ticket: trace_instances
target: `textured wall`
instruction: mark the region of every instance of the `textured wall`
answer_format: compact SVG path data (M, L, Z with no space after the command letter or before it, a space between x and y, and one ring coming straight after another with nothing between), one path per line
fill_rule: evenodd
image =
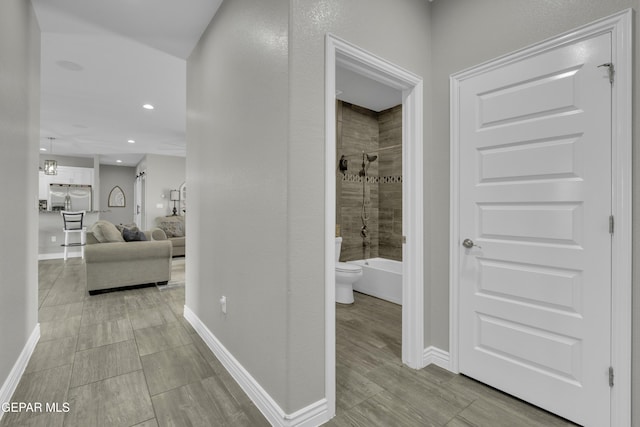
M326 32L332 32L429 80L429 4L421 0L294 1L274 0L258 2L241 0L224 2L188 61L187 180L189 185L190 229L196 233L187 240L187 304L289 414L325 397L324 241L325 231L324 181L324 63ZM217 309L217 299L224 293L229 299L229 314L223 318ZM423 115L428 129L430 113L428 104ZM430 96L427 84L424 97Z
M290 393L308 403L320 399L323 394L323 382L302 377L307 387L289 391L287 385L290 345L287 339L289 325L297 320L290 317L287 287L287 231L288 57L288 0L234 0L223 3L188 60L187 67L187 164L189 237L187 241L186 304L204 323L241 364L285 411L301 409L302 405L291 408L287 405ZM310 357L323 350L312 340L306 342L312 352L307 362L308 367L317 365ZM227 297L228 314L222 315L218 301L222 295ZM311 179L307 173L296 176L296 181L303 185ZM300 160L305 166L318 160L310 156Z
M101 213L100 218L111 222L115 224L126 224L134 222L133 214L134 210L134 191L135 167L130 167L107 165L100 165L100 206L102 210L106 210L110 212ZM109 207L108 202L109 194L115 186L119 186L125 194L125 207Z
M425 78L424 94L425 344L448 350L449 318L449 74L464 69L628 7L638 7L638 0L601 0L531 2L526 0L435 0L432 4L422 0L284 1L251 2L242 0L225 2L189 61L188 177L197 233L187 247L199 255L187 259L188 304L287 412L297 410L323 396L324 294L324 219L324 85L325 36L328 31ZM229 293L241 312L222 318L214 308L221 292ZM251 272L243 267L251 261Z
M430 99L430 55L429 2L422 0L321 0L312 2L296 0L290 2L289 79L289 125L288 222L290 255L288 266L290 288L289 298L291 310L289 332L297 347L289 354L290 390L303 390L316 381L324 378L322 360L318 358L317 350L324 351L324 245L326 233L334 233L325 229L324 155L325 141L325 37L329 32L420 76L425 80L424 93L425 100ZM289 407L298 408L311 402L306 394L291 394ZM424 111L424 128L430 129L430 104L426 104ZM428 251L425 260L425 272L429 270ZM424 207L428 213L428 187ZM424 313L429 319L429 306ZM428 290L425 294L425 303L429 298ZM428 132L423 140L426 146ZM426 335L431 331L425 328Z
M2 292L0 303L0 389L4 385L10 372L37 324L38 284L37 248L38 244L38 166L40 87L40 31L30 2L22 0L3 0L0 4L0 144L2 151L0 158L0 181L6 184L11 183L12 189L4 192L2 202L5 209L0 210L0 222L11 225L4 228L2 242L11 242L0 249L0 288Z

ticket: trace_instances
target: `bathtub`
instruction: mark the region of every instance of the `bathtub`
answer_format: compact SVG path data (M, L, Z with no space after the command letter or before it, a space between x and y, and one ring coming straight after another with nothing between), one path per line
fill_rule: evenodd
M349 263L356 264L362 267L364 276L353 284L353 290L401 305L402 303L402 262L398 261L381 258L370 258L372 259L349 261Z

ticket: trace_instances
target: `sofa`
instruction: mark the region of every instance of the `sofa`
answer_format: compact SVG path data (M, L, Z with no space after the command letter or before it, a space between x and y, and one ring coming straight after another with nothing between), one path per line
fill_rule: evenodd
M166 284L171 278L172 245L162 230L156 228L145 232L136 231L128 234L134 235L138 238L128 241L124 240L123 234L112 224L107 221L100 220L95 223L87 233L85 252L86 278L87 289L91 295L109 290L120 289L152 284Z
M186 232L184 216L178 215L173 216L167 216L157 217L155 221L156 223L156 227L164 231L168 239L171 243L173 247L173 256L185 256Z

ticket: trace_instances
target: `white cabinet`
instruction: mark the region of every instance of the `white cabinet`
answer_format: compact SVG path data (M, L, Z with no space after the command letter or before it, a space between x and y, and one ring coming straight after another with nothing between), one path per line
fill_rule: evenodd
M90 185L93 185L93 168L71 167L59 166L57 175L50 175L51 181L50 183L63 184Z
M47 200L48 198L49 188L49 184L50 182L48 180L49 176L45 175L43 171L39 171L39 194L38 198L41 200Z
M94 169L92 168L62 166L58 166L56 175L45 175L43 171L39 171L39 199L43 200L47 200L48 210L51 210L51 199L49 189L51 184L64 184L87 185L94 186Z

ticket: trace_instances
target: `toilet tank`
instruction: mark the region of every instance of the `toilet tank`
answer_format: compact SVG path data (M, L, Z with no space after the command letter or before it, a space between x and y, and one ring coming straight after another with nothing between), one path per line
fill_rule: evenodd
M338 262L339 262L341 249L342 237L336 237L335 240L335 261Z

